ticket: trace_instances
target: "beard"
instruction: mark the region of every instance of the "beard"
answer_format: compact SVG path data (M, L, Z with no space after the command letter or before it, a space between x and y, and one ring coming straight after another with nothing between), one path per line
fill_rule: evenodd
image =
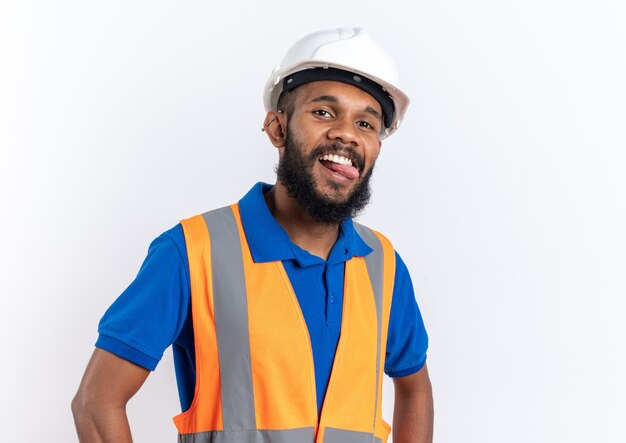
M284 152L276 169L277 178L285 187L290 197L294 199L303 211L321 224L330 225L338 225L347 219L356 217L369 202L371 195L370 180L374 168L374 164L364 173L364 161L356 152L337 143L317 146L307 157L303 152L302 143L296 139L288 128L286 134ZM321 194L317 188L313 174L313 166L323 154L347 152L356 164L360 174L359 181L356 186L347 197L342 200ZM334 182L331 186L333 190L339 192L342 187Z

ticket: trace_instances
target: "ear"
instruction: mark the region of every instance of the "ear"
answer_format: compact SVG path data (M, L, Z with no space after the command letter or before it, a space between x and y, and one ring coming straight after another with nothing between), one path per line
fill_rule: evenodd
M263 126L263 130L267 135L271 142L276 148L280 148L284 147L286 130L286 115L281 111L274 112L273 110L267 113Z

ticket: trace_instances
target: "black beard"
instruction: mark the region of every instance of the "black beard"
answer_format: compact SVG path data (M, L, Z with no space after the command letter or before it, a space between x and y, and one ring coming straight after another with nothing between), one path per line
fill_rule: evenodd
M303 211L320 223L327 225L338 225L348 218L354 218L369 202L371 195L370 180L374 167L373 163L368 171L363 174L364 162L362 158L351 149L347 149L336 143L316 147L307 158L302 153L302 147L300 142L296 140L288 129L286 134L284 152L276 170L278 180L285 186L290 197L294 199ZM312 171L312 166L323 154L348 152L358 168L361 175L359 184L344 201L335 201L322 195L317 191ZM336 189L340 188L337 184Z

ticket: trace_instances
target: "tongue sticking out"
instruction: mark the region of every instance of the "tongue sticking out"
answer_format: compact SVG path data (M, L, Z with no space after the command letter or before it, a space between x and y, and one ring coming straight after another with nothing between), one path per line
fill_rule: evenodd
M330 161L322 160L321 162L323 166L324 166L332 171L337 173L349 179L354 179L359 177L359 173L357 169L353 166L349 165L344 165L336 163Z

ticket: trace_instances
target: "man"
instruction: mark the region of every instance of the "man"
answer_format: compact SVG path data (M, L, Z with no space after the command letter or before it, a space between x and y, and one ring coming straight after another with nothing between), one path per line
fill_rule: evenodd
M236 204L187 219L155 240L136 279L109 309L100 323L98 343L72 405L79 437L82 442L124 442L132 440L124 406L138 390L167 347L172 343L183 413L174 418L181 442L308 442L386 442L391 428L381 419L382 371L393 377L395 387L394 442L431 442L433 414L431 387L425 362L427 339L407 269L385 237L351 220L370 199L369 181L384 138L396 131L409 100L397 87L394 63L361 28L319 31L296 42L272 74L263 95L267 113L263 129L279 153L276 185L257 184Z

